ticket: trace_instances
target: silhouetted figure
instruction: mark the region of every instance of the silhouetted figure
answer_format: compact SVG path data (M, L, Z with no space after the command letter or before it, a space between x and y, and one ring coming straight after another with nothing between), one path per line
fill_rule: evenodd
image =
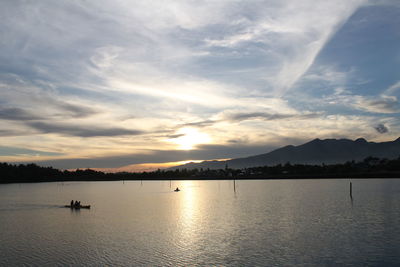
M78 201L78 205L76 206L80 207L82 205L80 203L82 202Z
M74 204L74 207L78 207L79 206L79 202L76 200Z
M73 199L72 201L71 199L70 206L73 207L74 203Z

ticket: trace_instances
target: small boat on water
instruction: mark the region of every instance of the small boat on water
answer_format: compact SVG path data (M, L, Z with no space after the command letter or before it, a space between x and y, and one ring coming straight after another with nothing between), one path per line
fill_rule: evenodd
M63 207L73 209L90 209L91 206L89 205L78 205L80 206L72 205L66 205Z
M175 192L179 192L181 190L177 187L174 191Z

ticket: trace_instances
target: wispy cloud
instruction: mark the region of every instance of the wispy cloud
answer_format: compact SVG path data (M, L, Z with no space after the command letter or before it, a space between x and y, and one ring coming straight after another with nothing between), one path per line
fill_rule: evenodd
M383 92L383 95L386 96L391 96L397 91L400 89L400 81L398 81L392 85Z
M4 137L17 136L26 135L27 133L28 132L24 132L19 130L5 130L1 129L0 132L0 136Z
M259 119L268 121L277 120L298 120L317 118L320 115L315 113L301 114L272 114L264 112L255 112L247 113L249 112L246 112L242 113L231 113L225 114L227 119L231 121L239 121L250 120Z
M362 95L358 95L354 94L342 87L335 88L334 93L324 99L326 102L332 105L340 105L359 110L367 112L385 114L400 113L400 104L396 96L390 95L388 93L393 93L396 88L396 84L387 89L382 93L375 96Z
M100 111L96 111L92 108L86 106L78 105L73 104L64 102L57 101L58 103L57 108L60 109L60 110L62 114L61 115L65 116L66 114L74 118L84 118L98 113Z
M389 97L383 96L376 98L368 98L360 96L358 96L354 97L354 101L355 99L354 107L370 112L381 113L399 113L400 111L400 105L396 97Z
M143 134L143 132L138 130L133 130L121 128L103 128L96 126L90 126L74 125L62 124L39 122L30 122L26 124L37 130L43 133L53 133L62 134L81 137L88 137L111 136L136 135Z
M200 121L190 122L178 125L180 127L204 127L212 125L218 122L219 121L211 120L202 120L204 121Z
M268 2L268 7L259 5L260 12L265 11L264 16L257 17L253 20L249 20L248 18L232 22L229 28L236 28L238 31L225 35L218 39L206 39L205 42L208 46L213 46L232 49L236 49L241 45L245 44L249 47L263 47L265 50L264 56L268 59L271 65L265 69L264 79L268 84L269 88L274 92L275 96L282 96L310 67L318 54L332 36L346 21L365 1L354 1L322 2L315 3L315 1L284 1L274 5Z
M302 78L303 81L309 82L309 84L313 83L324 82L328 85L341 86L345 85L348 80L353 76L355 72L354 68L346 71L338 70L338 68L334 66L324 65L318 65L313 69L306 73Z
M43 156L41 155L48 156L57 156L61 155L61 153L49 152L44 151L34 150L23 148L16 147L0 146L0 156L24 156L22 157L29 156Z
M38 116L36 116L32 114L33 113L20 108L0 108L0 119L7 120L20 120L24 121L29 120L35 120L42 119Z
M27 119L25 120L60 118L85 118L99 113L98 108L89 107L87 102L81 100L76 98L70 99L60 96L57 92L54 85L50 83L43 84L43 81L30 81L20 75L13 74L15 75L3 75L4 80L0 84L0 95L4 104L3 103L2 115L6 117L6 114L14 114L14 119Z

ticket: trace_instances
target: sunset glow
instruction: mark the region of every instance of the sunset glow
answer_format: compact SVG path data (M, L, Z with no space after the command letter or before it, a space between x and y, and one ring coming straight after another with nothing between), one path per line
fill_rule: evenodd
M168 140L178 145L178 149L186 150L190 150L194 148L195 148L196 145L201 144L205 144L210 143L211 139L208 134L200 132L200 131L194 128L182 128L176 133L179 135L178 137L173 139Z

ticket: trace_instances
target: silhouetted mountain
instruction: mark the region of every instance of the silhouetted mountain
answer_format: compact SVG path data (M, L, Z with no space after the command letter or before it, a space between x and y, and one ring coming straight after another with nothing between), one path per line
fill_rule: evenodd
M315 139L307 143L297 146L290 145L280 148L268 153L254 156L223 161L205 161L198 163L190 163L170 168L173 169L180 169L184 168L191 169L195 168L212 169L222 169L226 167L237 169L261 166L269 166L288 163L295 164L330 164L343 163L349 161L360 161L368 157L374 157L392 159L400 157L400 138L393 141L377 143L373 142L367 142L364 138L360 138L354 141L346 139L324 139L326 140Z

